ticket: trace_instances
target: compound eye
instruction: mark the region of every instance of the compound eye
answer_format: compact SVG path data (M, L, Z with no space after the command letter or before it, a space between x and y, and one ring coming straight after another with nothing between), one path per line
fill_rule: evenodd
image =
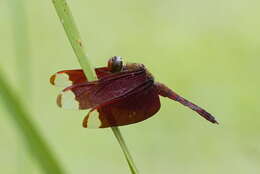
M123 66L123 62L122 57L118 56L115 56L111 58L108 60L108 67L110 71L110 72L115 73L113 72L118 72L122 71Z

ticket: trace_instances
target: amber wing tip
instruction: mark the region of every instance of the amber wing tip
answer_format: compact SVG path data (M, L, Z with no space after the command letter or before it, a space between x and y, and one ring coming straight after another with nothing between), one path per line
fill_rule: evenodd
M51 76L49 81L50 81L51 84L54 85L54 80L55 82L56 75L55 74Z
M82 126L85 128L87 128L87 122L84 120L83 119Z
M62 97L62 95L60 93L57 97L57 98L56 102L59 107L62 107L62 101L61 103Z
M83 119L82 124L82 125L85 129L86 128L88 127L87 123L88 125L88 115Z

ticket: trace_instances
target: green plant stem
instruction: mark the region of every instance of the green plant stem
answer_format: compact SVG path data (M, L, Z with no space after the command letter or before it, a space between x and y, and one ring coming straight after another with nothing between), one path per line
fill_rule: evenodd
M0 70L0 96L2 101L6 106L6 107L10 114L8 115L12 116L12 118L16 124L19 131L23 136L28 148L32 155L38 163L44 173L49 174L62 174L64 173L62 169L55 158L46 142L44 140L37 128L34 125L28 112L26 111L24 105L23 107L23 102L20 100L12 89L12 88L4 78L4 76Z
M52 0L53 3L57 13L63 26L71 45L83 70L84 70L85 75L87 76L89 80L93 80L96 79L93 72L93 68L92 68L88 58L85 53L84 50L82 41L80 37L79 32L77 28L71 12L66 0ZM119 128L113 126L112 130L117 139L124 154L132 174L138 174L138 172L136 168L133 160L131 156L124 140L120 132Z
M130 154L124 140L122 135L118 127L113 127L111 128L120 145L121 149L123 149L123 152L124 154L130 169L133 174L137 174L139 173Z
M85 74L88 78L90 80L95 80L95 76L90 62L83 48L83 44L78 30L76 26L72 15L68 5L66 1L64 0L52 0L53 3L57 13L63 26L68 38L70 43L79 62L79 63L83 70Z

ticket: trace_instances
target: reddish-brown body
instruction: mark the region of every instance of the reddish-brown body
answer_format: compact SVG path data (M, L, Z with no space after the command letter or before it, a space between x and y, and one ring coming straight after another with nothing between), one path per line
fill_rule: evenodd
M72 81L72 86L65 88L61 94L57 97L57 102L60 107L79 109L91 109L83 122L83 126L86 127L101 128L126 125L136 123L144 120L152 116L158 112L160 108L160 104L159 95L172 99L190 108L212 123L217 123L214 117L208 112L180 96L164 85L158 82L154 82L154 78L143 65L134 63L125 65L121 69L117 67L117 71L112 71L110 67L111 62L108 62L109 66L95 69L98 79L97 81L88 82L82 70L72 70L62 71L57 73L51 77L51 83L55 85L55 79L58 83L57 76L60 73L65 73L70 81ZM93 115L96 110L99 115ZM67 79L64 76L63 79Z

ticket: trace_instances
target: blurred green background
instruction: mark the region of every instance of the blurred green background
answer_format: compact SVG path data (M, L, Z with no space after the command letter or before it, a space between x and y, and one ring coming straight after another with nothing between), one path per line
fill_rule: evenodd
M78 26L92 63L96 66L105 66L108 58L115 55L123 56L126 62L139 62L145 64L159 82L163 82L180 94L206 109L216 116L220 123L219 127L209 123L190 110L177 103L164 98L161 99L162 106L160 112L149 120L129 126L120 127L141 174L164 174L168 173L183 174L219 173L254 174L260 173L260 111L259 107L260 63L260 0L167 0L161 1L157 0L127 1L114 0L106 1L68 1ZM50 0L46 1L21 0L1 0L0 5L0 49L1 68L9 81L23 99L24 103L32 114L35 123L68 173L78 174L95 173L130 173L122 152L110 129L91 130L82 128L81 123L86 111L62 110L55 105L56 96L60 90L55 88L49 84L49 76L59 70L78 68L79 66ZM42 173L36 163L27 151L21 135L6 111L4 105L0 105L0 172L8 174L38 174Z

